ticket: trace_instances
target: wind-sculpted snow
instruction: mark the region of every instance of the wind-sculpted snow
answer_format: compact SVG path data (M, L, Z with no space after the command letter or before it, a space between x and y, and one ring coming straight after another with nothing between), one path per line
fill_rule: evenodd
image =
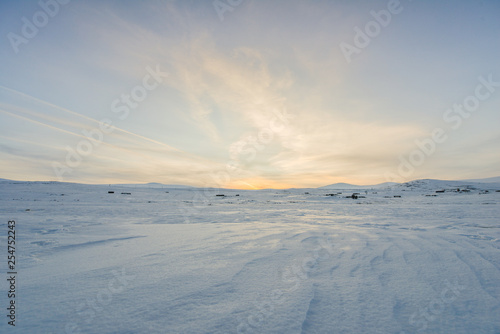
M354 190L359 196L353 199L353 190L336 190L332 196L329 189L305 189L252 191L220 190L223 195L208 197L202 202L196 200L196 189L163 187L95 186L74 184L10 182L4 179L0 186L0 205L4 227L9 219L17 222L18 286L16 332L23 333L396 333L500 333L500 194L492 184L470 187L469 191L458 191L456 185L425 181L379 189ZM0 333L12 330L5 319L0 323ZM0 304L6 307L7 297L1 297ZM6 227L1 239L4 246L6 240Z

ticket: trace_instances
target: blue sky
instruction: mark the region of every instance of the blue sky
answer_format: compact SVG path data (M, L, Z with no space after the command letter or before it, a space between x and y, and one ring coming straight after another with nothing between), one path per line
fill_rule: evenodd
M496 1L322 1L220 0L215 7L213 1L42 1L43 5L35 1L1 1L0 6L0 177L21 180L53 180L90 183L140 183L147 182L240 188L261 188L314 187L339 182L366 184L422 178L461 179L499 176L500 161L500 61L500 3ZM358 50L347 55L345 45ZM461 112L452 108L467 105Z

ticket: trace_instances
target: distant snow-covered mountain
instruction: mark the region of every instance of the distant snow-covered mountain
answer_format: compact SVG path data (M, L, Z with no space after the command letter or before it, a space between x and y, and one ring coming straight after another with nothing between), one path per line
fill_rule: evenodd
M159 188L180 189L191 189L195 187L183 185L169 184L165 184L157 183L151 182L153 183L133 184L110 184L111 186L122 187L146 188ZM57 184L84 184L82 183L67 182L49 181L21 181L5 179L0 178L0 183L34 183ZM94 185L107 186L108 184L92 184Z
M337 183L317 188L319 189L372 189L395 188L416 188L426 190L430 190L444 188L468 188L466 187L485 189L500 189L500 177L493 177L493 178L465 180L449 180L427 179L419 179L403 183L387 182L375 185L356 185L345 183Z
M459 189L472 188L482 189L486 190L491 189L491 190L500 189L500 183L490 182L483 182L463 180L447 180L425 179L421 179L399 184L394 187L399 188L406 188L426 190L449 189L455 188Z
M318 189L376 189L387 188L398 184L394 182L384 182L386 183L382 183L374 185L357 185L345 183L337 183L317 188Z
M388 182L372 185L358 185L346 183L336 183L316 188L318 189L329 190L329 189L333 190L337 189L342 190L379 189L395 189L408 188L425 190L459 188L470 188L500 190L500 177L492 177L490 178L462 180L451 180L423 179L415 180L403 183ZM196 187L184 185L153 183L147 183L145 184L111 184L112 186L140 188L179 189L196 189ZM0 178L0 183L6 184L13 183L38 183L55 184L61 182L53 181L20 181L4 179ZM75 183L63 182L66 184L77 184ZM218 188L208 188L211 189L220 189Z
M169 184L165 184L157 183L151 182L153 183L139 184L113 184L113 186L131 187L140 188L160 188L179 189L190 189L194 187L190 186L182 185Z
M471 179L463 180L461 181L470 182L487 183L500 183L500 176L496 177L494 177L479 179Z

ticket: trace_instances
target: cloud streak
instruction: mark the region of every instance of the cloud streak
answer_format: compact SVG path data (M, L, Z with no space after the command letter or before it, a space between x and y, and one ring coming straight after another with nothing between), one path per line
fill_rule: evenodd
M481 8L471 4L466 5L474 33L470 36L453 32L454 19L462 18L465 9L457 11L448 4L405 3L404 18L398 16L351 64L347 64L337 45L352 38L355 28L371 20L370 11L385 8L386 2L339 3L326 1L310 2L293 1L252 1L240 6L220 21L211 3L174 1L137 3L109 2L73 2L17 57L6 55L0 67L6 79L0 80L0 107L1 153L9 160L2 165L2 177L20 178L11 161L24 158L26 178L51 179L55 177L48 167L51 161L64 161L67 147L73 147L86 138L81 131L96 128L102 119L110 119L114 129L69 177L71 181L100 182L150 182L181 183L199 186L264 187L320 186L328 183L347 182L372 184L385 181L384 173L397 167L399 157L414 149L416 139L424 138L437 126L441 126L443 109L460 99L477 77L498 70L499 47L483 50L500 26L493 14L499 4L487 1ZM415 177L469 177L497 176L499 142L495 138L500 96L494 96L481 106L481 110L429 160L415 172ZM145 67L157 65L167 74L162 83L122 120L111 108L113 101L143 81ZM279 112L291 114L289 121L267 141L259 138ZM453 62L449 62L450 54L434 32L439 30L448 36L448 48L456 50L466 44L478 52L455 53ZM237 162L239 170L221 185L214 179L212 174L225 170L230 162ZM474 170L484 170L487 175L474 175ZM242 147L255 153L242 154ZM424 18L428 24L420 29Z

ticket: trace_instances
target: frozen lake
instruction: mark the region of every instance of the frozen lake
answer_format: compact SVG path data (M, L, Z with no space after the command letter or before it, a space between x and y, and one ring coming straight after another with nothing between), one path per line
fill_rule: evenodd
M0 332L39 333L422 333L500 333L500 194L494 186L486 186L469 191L436 193L440 185L432 183L383 189L351 190L304 189L247 191L219 190L204 194L203 190L48 183L25 183L2 181L0 185L0 205L3 230L1 239L4 246L7 239L7 221L16 220L17 283L15 332L3 315ZM2 272L6 273L7 248L3 246ZM8 301L4 292L1 301L5 315ZM347 197L359 191L358 199ZM3 292L9 289L3 280Z

